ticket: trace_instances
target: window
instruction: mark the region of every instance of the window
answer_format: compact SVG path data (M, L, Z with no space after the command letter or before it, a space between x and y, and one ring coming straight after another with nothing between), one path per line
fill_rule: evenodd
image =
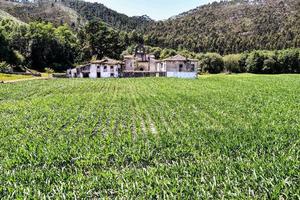
M104 66L103 69L104 72L107 72L107 66Z
M112 73L111 72L110 77L114 77L114 73Z
M112 65L110 68L111 73L113 70L114 72L114 67Z
M179 67L179 72L182 72L183 70L183 64L180 64Z

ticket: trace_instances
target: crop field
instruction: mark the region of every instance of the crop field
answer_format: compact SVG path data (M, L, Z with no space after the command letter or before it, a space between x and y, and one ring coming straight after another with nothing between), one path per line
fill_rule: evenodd
M204 76L196 80L158 78L138 79L68 79L36 80L13 84L0 84L0 199L33 199L56 198L78 199L82 198L167 199L300 199L300 75L224 75Z

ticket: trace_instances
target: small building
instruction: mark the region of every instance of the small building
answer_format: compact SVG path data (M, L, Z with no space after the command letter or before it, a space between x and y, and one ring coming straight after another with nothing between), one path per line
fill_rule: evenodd
M181 55L175 55L177 56L170 57L166 59L163 60L160 65L162 68L166 70L166 76L168 77L187 78L195 78L197 77L198 61L199 60L193 59L189 59Z
M133 55L128 55L124 56L124 64L123 73L124 77L151 77L155 76L157 77L161 76L165 76L165 70L161 67L160 63L162 63L160 61L155 59L155 56L151 54L147 54L146 51L145 47L142 45L138 45L135 50L135 54Z
M68 77L73 78L116 78L120 76L121 68L123 63L120 61L108 58L105 58L101 60L92 61L88 64L79 66L74 69L69 69L67 72Z

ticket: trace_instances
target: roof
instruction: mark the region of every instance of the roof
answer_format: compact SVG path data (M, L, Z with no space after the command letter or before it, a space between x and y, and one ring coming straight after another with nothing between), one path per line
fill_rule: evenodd
M192 61L196 62L199 60L195 59L190 59L178 54L179 55L175 55L175 56L164 59L163 61L191 61L194 62Z
M91 61L91 64L102 64L111 65L115 65L122 64L122 62L118 60L111 59L106 57L105 57L101 60Z
M175 55L175 56L164 59L163 61L187 61L188 59L187 58L183 56L178 54L179 55Z
M80 68L85 67L90 65L88 64L84 64L82 65L76 66L75 70L76 68Z

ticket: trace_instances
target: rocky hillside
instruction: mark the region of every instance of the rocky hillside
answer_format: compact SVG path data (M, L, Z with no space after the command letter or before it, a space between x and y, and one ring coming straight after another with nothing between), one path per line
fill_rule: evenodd
M235 0L233 1L224 1L220 3L214 3L200 7L167 20L154 23L147 26L143 32L149 34L148 43L155 46L174 48L182 47L197 52L217 52L224 54L244 51L254 49L280 49L300 46L300 0L257 0L253 1L245 0Z

